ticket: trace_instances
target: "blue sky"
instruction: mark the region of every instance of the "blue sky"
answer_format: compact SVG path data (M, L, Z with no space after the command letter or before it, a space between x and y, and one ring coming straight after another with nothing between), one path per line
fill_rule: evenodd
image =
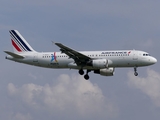
M155 65L138 69L139 75L138 77L133 76L133 68L128 68L116 69L114 77L104 77L90 73L90 81L85 81L82 76L79 76L78 71L65 69L63 70L48 69L25 65L6 60L4 50L8 50L12 51L12 47L10 42L9 29L17 29L35 50L42 52L49 51L59 51L58 47L54 45L53 46L51 41L60 42L77 50L97 50L136 49L148 52L159 60L160 28L159 1L142 0L136 1L114 0L83 0L79 1L71 0L48 0L44 1L38 0L31 1L31 0L24 1L18 0L11 1L5 0L1 0L0 11L0 36L1 42L0 47L1 51L0 60L1 58L0 77L1 82L0 87L0 93L1 97L0 102L0 118L8 120L32 120L36 119L43 120L47 118L48 120L59 119L66 119L71 120L75 119L79 120L83 119L94 120L100 119L105 120L111 120L128 119L133 120L137 119L156 120L160 120L160 74L159 62Z

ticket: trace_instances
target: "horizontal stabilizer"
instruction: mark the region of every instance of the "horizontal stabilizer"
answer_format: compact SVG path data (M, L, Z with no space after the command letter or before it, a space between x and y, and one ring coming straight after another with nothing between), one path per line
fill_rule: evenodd
M23 59L24 57L20 55L7 51L3 51L6 53L15 58L19 58Z

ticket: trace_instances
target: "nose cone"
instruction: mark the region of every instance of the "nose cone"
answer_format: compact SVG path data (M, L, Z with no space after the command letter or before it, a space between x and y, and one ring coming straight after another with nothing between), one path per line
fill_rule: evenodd
M153 57L152 58L150 61L153 65L154 64L157 62L157 59Z

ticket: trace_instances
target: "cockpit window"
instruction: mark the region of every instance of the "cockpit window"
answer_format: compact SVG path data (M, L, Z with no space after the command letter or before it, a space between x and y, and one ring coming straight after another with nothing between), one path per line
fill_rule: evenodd
M151 56L148 54L143 54L143 56Z

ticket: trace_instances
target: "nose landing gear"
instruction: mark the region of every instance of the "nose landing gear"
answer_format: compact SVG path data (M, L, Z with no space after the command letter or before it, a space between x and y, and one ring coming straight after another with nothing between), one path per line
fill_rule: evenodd
M138 76L137 67L134 67L134 75L137 76Z

